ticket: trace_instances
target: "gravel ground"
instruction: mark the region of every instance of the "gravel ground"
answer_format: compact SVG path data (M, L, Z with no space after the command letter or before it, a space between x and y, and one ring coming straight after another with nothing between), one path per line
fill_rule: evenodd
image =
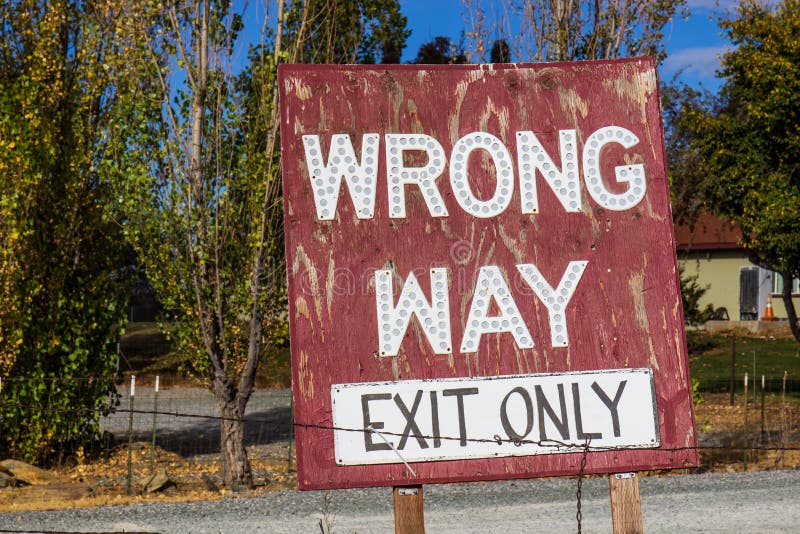
M158 392L157 402L153 387L137 386L134 405L133 430L135 441L150 441L153 429L153 408L157 405L157 444L166 450L188 457L219 452L220 440L220 424L216 418L219 414L218 406L210 390L203 388L165 388ZM247 445L263 445L288 439L290 422L290 389L276 390L255 390L247 406L245 440ZM126 441L130 421L128 387L122 387L119 409L127 411L113 413L101 420L101 429L109 431L122 441Z
M318 522L322 516L324 492L279 491L259 498L229 498L221 501L174 504L159 503L77 510L0 514L0 531L33 531L103 532L142 531L172 533L306 533L319 531ZM640 479L645 532L797 532L800 521L800 471L771 471L763 472L646 477ZM469 533L576 532L575 479L549 479L425 486L425 518L427 531L431 533ZM333 533L393 533L393 520L390 488L330 491L329 517L334 519ZM584 481L582 505L584 533L611 532L608 487L605 477L595 477Z

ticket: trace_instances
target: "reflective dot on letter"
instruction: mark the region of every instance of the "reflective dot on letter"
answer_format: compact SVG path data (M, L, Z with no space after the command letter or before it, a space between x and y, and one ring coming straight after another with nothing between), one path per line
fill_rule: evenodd
M510 202L513 190L513 168L512 161L509 151L499 139L491 134L483 132L472 132L459 139L455 144L451 155L450 168L450 182L457 201L468 214L481 218L489 218L500 214L507 208ZM469 181L467 162L472 151L477 149L485 150L493 161L495 168L496 182L495 192L491 199L485 201L476 197L471 188Z
M449 295L447 291L433 291L430 303L421 288L413 272L409 273L399 297L397 306L390 305L394 299L393 278L391 270L376 270L374 276L376 292L376 306L378 321L378 332L391 331L380 339L379 353L383 356L397 356L411 318L415 316L435 354L449 354L451 345L451 327L449 314L441 312L435 315L435 319L431 319L434 314L434 308L447 310L449 306ZM430 270L431 286L447 287L447 268L435 268ZM446 345L445 350L442 349L442 343Z
M628 149L638 144L639 140L637 136L625 128L616 126L608 126L597 130L587 139L583 154L583 165L588 184L587 190L592 198L601 206L612 211L622 211L632 208L642 200L646 193L646 180L644 166L640 164L620 165L615 167L615 176L618 183L629 183L628 189L621 193L615 194L607 190L601 178L600 153L604 145L612 143L619 144ZM598 156L594 157L594 148L586 147L596 147Z
M480 339L483 334L511 333L518 347L524 349L533 347L533 343L529 332L514 301L510 296L510 291L501 271L497 266L485 266L480 268L475 295L472 300L465 329L460 352L465 353L476 352L480 343ZM501 316L487 318L493 298L501 311ZM479 291L484 293L489 298L481 298Z
M356 216L361 219L369 219L373 217L375 201L375 191L377 167L357 161L349 134L333 134L327 161L323 167L320 157L322 153L319 135L303 135L303 144L309 177L315 177L311 181L317 215L320 220L330 220L334 219L343 177L354 205ZM377 150L379 142L379 134L363 134L361 152L362 160L366 159L365 153Z
M387 170L387 178L391 184L416 185L419 189L432 217L447 217L448 213L442 197L434 181L444 172L445 163L444 150L436 139L430 136L422 134L386 134L386 155L388 160L391 154L398 154L393 161L395 164ZM390 218L406 218L406 206L405 187L400 187L399 191L389 195L389 204ZM426 152L427 158L426 164L420 167L408 167L404 164L402 154L404 150L413 150Z

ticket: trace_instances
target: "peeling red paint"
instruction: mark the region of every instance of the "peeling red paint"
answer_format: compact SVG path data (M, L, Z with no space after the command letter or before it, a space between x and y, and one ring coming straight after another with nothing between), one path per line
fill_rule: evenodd
M654 369L662 448L658 449L590 453L586 473L683 467L697 462L685 340L680 305L655 66L651 60L642 58L606 62L489 66L282 66L280 72L283 164L295 414L297 424L331 425L330 384L343 383L646 367ZM450 216L432 218L417 186L406 186L406 219L388 217L384 141L381 137L374 218L357 219L347 187L342 185L334 221L318 221L303 149L302 135L319 135L325 157L333 134L349 133L357 157L365 133L423 133L439 140L448 158L457 139L472 131L485 131L501 139L514 158L514 192L507 210L486 220L467 215L460 207L449 184L447 168L436 181ZM612 183L614 165L643 164L648 176L645 199L630 209L615 212L594 203L581 180L582 212L567 213L539 175L539 213L521 214L515 131L534 131L555 163L559 165L558 130L575 129L580 147L597 128L612 125L628 128L638 136L640 142L628 150L610 145L603 153L602 170L608 190L618 193L625 185ZM329 429L297 427L298 476L301 489L385 485L576 474L581 454L570 454L424 463L414 467L419 476L410 481L403 464L338 467L333 459L333 432ZM373 277L374 270L394 268L395 299L408 273L414 270L425 293L430 295L430 267L449 267L453 354L434 355L416 323L410 323L398 357L379 358ZM480 266L499 265L535 341L533 349L519 349L510 334L484 335L477 353L458 353ZM515 277L515 264L532 263L554 285L570 260L587 260L589 264L566 312L570 347L551 347L548 310ZM474 154L470 160L470 183L479 197L491 196L495 186L494 167L487 158Z

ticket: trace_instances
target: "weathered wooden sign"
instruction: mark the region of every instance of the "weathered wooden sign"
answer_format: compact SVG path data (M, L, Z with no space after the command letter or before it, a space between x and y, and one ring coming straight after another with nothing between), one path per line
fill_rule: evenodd
M576 474L588 443L587 474L697 465L693 419L655 67L651 60L643 58L600 62L490 66L338 66L284 65L279 70L285 221L298 474L301 489L388 485Z

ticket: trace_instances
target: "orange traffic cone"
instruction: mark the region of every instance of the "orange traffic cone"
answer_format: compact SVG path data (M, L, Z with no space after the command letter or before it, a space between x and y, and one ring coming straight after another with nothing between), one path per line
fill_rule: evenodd
M761 317L761 321L775 321L777 320L774 315L771 300L771 296L768 295L768 298L766 306L765 313L763 317Z

